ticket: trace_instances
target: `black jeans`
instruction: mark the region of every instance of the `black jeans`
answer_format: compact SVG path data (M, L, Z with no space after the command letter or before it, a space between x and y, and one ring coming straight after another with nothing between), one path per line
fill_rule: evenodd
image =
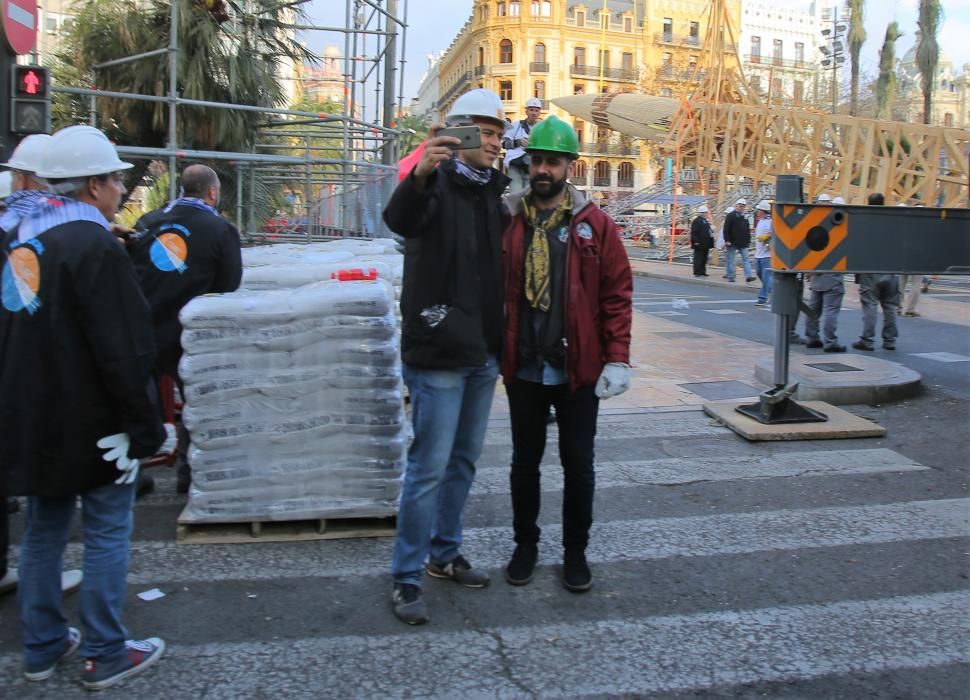
M710 248L703 246L700 246L693 248L693 275L706 275L706 267Z
M516 379L506 386L511 415L513 450L510 476L515 543L533 546L538 543L541 531L537 524L541 500L540 467L546 443L547 417L550 405L555 407L559 436L560 457L564 474L564 487L562 509L563 536L562 543L566 550L585 550L592 521L595 480L594 467L594 443L599 402L592 385L571 392L568 385L550 386Z

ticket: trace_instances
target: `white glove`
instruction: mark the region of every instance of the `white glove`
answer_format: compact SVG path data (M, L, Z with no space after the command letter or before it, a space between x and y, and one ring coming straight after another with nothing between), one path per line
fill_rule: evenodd
M172 454L176 449L178 442L175 425L171 423L165 423L164 426L166 433L166 438L162 445L157 452L160 454Z
M102 457L107 462L116 462L116 468L123 473L113 483L121 485L133 483L137 477L140 460L129 458L127 454L131 440L126 433L119 433L101 438L96 442L99 448L108 450Z
M605 399L622 394L630 387L630 368L627 364L613 362L605 365L595 387L595 395L601 399Z

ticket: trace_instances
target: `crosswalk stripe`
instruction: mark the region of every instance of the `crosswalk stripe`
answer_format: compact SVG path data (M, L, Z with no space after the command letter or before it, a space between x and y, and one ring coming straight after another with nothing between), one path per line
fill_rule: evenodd
M595 563L653 560L675 557L699 557L811 548L908 542L970 535L970 499L950 499L865 506L837 507L635 520L615 520L594 524L587 556ZM250 547L234 545L178 545L169 541L133 541L129 581L134 584L193 581L279 579L296 577L367 576L387 574L393 538L373 539L308 542L301 546L267 543ZM512 547L511 527L465 529L463 550L478 565L495 570L504 565ZM561 540L561 525L540 523L550 553ZM83 545L71 542L66 549L68 567L79 564ZM547 512L558 513L558 498L555 505L547 503Z
M128 694L163 686L167 697L197 697L200 677L216 682L207 687L207 697L249 697L254 692L296 698L331 697L349 698L460 697L505 698L602 696L696 689L771 681L794 681L848 673L874 673L896 669L918 669L970 661L969 591L957 591L925 595L627 619L609 619L571 624L488 627L459 632L436 633L433 626L395 634L172 645L158 668L125 684ZM13 653L0 654L0 676L17 679L20 659Z
M730 430L697 413L674 417L658 416L643 424L630 422L602 423L598 424L596 438L597 442L613 439L664 437L686 437L731 434ZM500 445L511 446L511 427L497 426L488 431L484 444L488 446Z

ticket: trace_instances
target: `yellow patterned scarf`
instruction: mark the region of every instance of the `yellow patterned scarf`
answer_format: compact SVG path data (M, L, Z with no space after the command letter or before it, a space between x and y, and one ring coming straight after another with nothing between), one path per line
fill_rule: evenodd
M573 207L568 190L563 200L557 208L542 225L538 223L536 210L531 201L531 197L527 196L522 199L522 206L526 224L533 229L532 240L525 257L525 297L533 308L545 312L549 310L551 302L550 285L550 255L546 232L556 230L569 216Z

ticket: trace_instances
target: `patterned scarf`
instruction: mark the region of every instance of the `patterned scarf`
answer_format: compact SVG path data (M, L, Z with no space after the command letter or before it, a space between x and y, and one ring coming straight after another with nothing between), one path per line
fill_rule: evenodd
M531 201L531 195L522 198L522 208L526 224L532 228L532 240L525 258L525 291L526 299L533 308L545 312L549 310L551 303L550 280L550 254L546 232L555 230L570 216L572 208L571 198L567 190L563 200L553 213L541 225L538 220L538 213Z
M22 190L11 193L5 200L6 211L0 217L0 228L8 232L13 230L19 226L21 219L26 216L40 203L52 196L50 192L34 190Z
M46 231L62 224L75 221L88 221L99 224L106 230L110 230L110 223L101 213L98 209L91 205L72 198L44 193L44 198L38 201L35 207L20 220L18 231L18 240L24 242L42 234Z
M217 210L201 199L192 197L185 197L183 196L169 202L163 211L167 213L176 206L188 206L212 213L217 216L219 215Z
M464 177L467 180L478 185L485 185L490 181L492 173L491 168L479 169L474 168L458 158L454 158L457 173Z

